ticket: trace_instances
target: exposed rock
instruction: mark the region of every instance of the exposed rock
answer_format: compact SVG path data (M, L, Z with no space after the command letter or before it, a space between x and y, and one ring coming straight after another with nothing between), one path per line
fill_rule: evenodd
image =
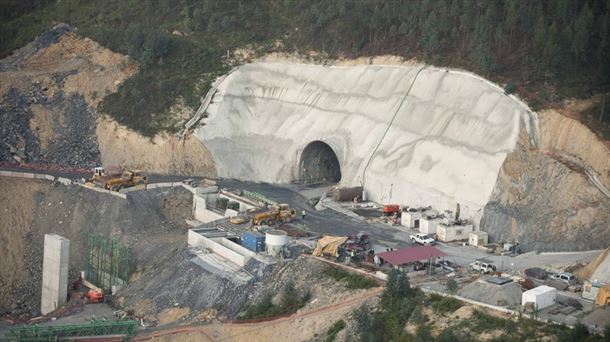
M485 213L481 223L483 230L490 232L490 238L495 241L519 241L524 250L555 251L584 250L606 248L610 243L610 202L606 196L590 183L586 175L547 154L531 147L523 133L516 150L507 156L499 175L497 183L490 200L485 209Z

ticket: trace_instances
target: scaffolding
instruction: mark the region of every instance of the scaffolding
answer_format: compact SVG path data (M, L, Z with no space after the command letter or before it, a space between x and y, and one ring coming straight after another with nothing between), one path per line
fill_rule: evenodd
M10 329L4 338L8 341L55 341L67 339L72 337L99 336L105 335L122 336L124 340L128 340L135 332L138 322L133 320L127 320L123 321L93 321L89 323L70 325L46 326L26 326Z
M130 273L129 258L131 249L127 246L121 245L114 239L108 239L100 235L92 234L88 238L87 280L106 291L110 291L113 285L124 285L128 280Z

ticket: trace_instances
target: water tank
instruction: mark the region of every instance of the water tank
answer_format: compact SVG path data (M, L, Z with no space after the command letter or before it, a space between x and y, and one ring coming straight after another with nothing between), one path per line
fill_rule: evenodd
M282 252L283 248L288 242L288 237L286 232L279 230L270 230L265 233L265 241L267 248L268 255L277 256Z

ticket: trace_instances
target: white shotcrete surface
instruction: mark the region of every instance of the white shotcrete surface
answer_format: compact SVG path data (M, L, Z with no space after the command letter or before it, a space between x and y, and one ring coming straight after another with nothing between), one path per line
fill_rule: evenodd
M487 202L495 184L499 170L507 154L515 148L521 117L529 114L527 107L515 99L504 94L501 88L473 74L419 65L389 66L378 65L330 66L277 62L259 62L244 65L231 73L219 84L217 94L208 108L209 116L197 131L197 136L210 151L215 161L219 177L276 183L286 183L299 178L299 162L302 151L310 142L318 140L327 143L335 152L340 163L342 176L341 184L347 186L364 185L368 199L384 203L396 203L414 206L431 205L439 209L454 209L458 201L465 215L475 215Z

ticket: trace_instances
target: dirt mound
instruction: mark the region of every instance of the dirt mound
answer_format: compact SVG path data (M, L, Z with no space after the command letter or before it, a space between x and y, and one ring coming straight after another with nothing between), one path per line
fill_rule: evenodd
M97 112L97 106L106 95L116 92L120 84L137 72L137 64L128 57L108 50L90 39L79 36L76 30L64 24L60 24L40 36L34 41L0 62L0 120L4 123L0 128L0 160L79 166L95 166L101 163L106 166L121 166L127 168L137 168L156 173L214 176L215 172L212 157L203 145L189 134L183 141L168 134L160 134L153 138L147 138L118 124ZM178 99L172 110L172 119L178 122L187 120L190 112Z
M74 186L55 185L47 181L23 180L0 177L0 206L6 219L0 220L0 241L3 247L0 251L0 295L0 314L6 312L36 315L40 304L43 241L44 233L56 233L70 239L70 273L74 280L80 270L86 269L87 239L90 232L117 238L120 242L132 246L131 262L136 266L136 272L141 272L176 254L177 247L183 245L188 227L185 222L177 213L190 213L192 195L184 189L142 191L130 193L126 200Z
M588 279L594 280L599 277L604 275L608 278L608 272L610 272L610 258L608 257L610 253L610 247L608 247L598 255L595 259L585 266L577 271L576 275L581 281ZM604 281L600 279L600 281Z

